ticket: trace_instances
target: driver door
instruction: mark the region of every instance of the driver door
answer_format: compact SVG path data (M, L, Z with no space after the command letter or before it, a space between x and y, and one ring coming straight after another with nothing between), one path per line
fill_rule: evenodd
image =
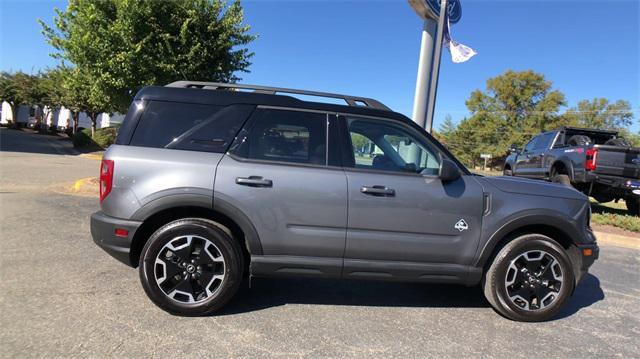
M533 138L524 146L523 151L517 154L516 161L516 165L514 171L514 175L528 177L532 176L532 171L534 170L533 165L532 158L535 147L540 136L537 136Z
M343 275L349 277L409 278L414 280L433 275L460 279L466 275L465 265L469 264L475 253L480 235L483 206L483 189L473 177L464 175L456 181L444 183L437 177L440 161L444 154L435 149L426 135L406 124L397 121L348 116L341 118L348 135L344 140L349 142L345 166L348 188L348 222ZM362 148L374 150L362 152Z

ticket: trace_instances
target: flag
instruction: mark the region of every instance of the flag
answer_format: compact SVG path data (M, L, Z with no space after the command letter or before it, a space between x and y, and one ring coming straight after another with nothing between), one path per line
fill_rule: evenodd
M443 40L443 46L449 49L452 59L453 63L461 63L466 61L477 54L477 52L471 48L463 44L457 42L451 38L449 18L446 19L447 25L444 33Z

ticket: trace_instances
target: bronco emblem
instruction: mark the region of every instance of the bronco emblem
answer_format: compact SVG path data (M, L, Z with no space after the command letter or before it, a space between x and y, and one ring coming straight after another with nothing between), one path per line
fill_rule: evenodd
M468 225L464 219L460 219L454 226L454 228L460 231L460 232L468 229Z

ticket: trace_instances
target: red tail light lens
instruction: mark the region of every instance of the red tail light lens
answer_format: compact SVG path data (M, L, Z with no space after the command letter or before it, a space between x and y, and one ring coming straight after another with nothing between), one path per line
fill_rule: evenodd
M100 176L100 202L102 202L107 195L111 192L113 182L114 162L113 160L107 160L103 159L101 163Z
M592 149L586 149L586 157L585 168L587 171L591 171L596 170L597 149L590 148Z

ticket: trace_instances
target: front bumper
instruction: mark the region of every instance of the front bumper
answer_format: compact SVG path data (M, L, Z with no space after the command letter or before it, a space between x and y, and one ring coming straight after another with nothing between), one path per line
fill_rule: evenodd
M100 211L91 214L91 232L94 242L106 252L121 262L126 264L134 268L138 263L131 263L130 253L133 236L143 222L131 221L116 218L106 215ZM116 229L123 229L129 232L126 237L116 236Z
M583 279L588 272L589 269L599 257L599 248L596 242L596 238L592 231L587 230L588 241L585 243L573 245L568 252L573 265L575 278L577 284Z

